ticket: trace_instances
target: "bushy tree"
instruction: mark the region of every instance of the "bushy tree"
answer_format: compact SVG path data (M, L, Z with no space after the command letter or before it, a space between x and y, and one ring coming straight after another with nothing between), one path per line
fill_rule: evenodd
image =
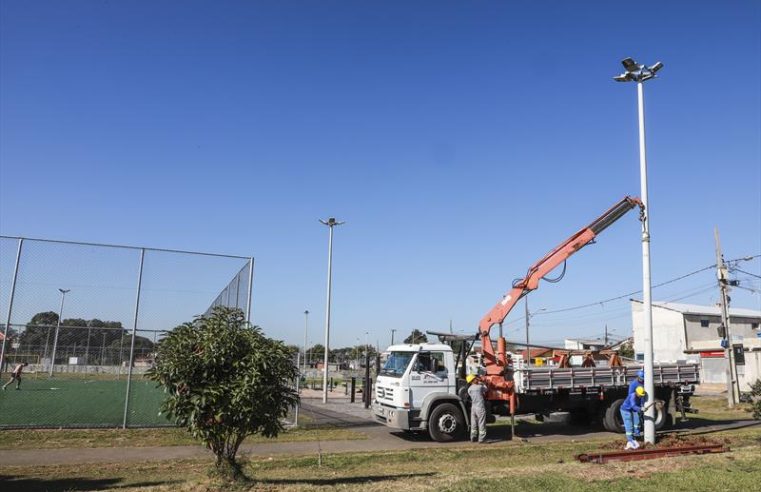
M404 339L404 344L410 344L427 343L427 336L419 330L414 329L408 337Z
M217 470L224 475L236 477L240 475L240 467L236 460L237 450L248 435L260 434L266 437L275 437L283 428L281 420L299 399L292 383L299 374L288 349L283 343L265 337L259 327L248 325L241 310L217 306L210 315L201 316L174 329L158 344L155 366L148 373L148 377L163 386L168 396L161 406L162 412L203 442L215 453Z
M757 379L751 386L752 407L753 415L753 419L761 419L761 379Z

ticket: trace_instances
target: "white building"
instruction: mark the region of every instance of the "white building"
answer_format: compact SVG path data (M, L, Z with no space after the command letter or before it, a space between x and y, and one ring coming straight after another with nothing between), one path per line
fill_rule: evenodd
M719 307L660 302L653 302L652 316L653 324L653 355L655 363L671 363L681 361L693 361L701 363L701 378L704 383L726 383L727 363L718 330L721 325L721 311ZM749 391L749 385L761 377L761 312L747 309L732 308L728 311L733 344L742 344L744 353L745 364L737 366L737 370L741 391ZM644 359L644 319L642 301L631 300L635 358L640 361Z

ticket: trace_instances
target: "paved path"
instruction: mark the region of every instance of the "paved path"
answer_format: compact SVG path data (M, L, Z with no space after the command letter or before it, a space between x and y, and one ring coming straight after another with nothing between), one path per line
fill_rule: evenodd
M321 400L304 398L302 402L302 414L309 415L313 422L348 427L367 436L365 440L353 440L297 442L271 442L242 446L241 454L253 456L304 455L323 453L336 453L462 446L481 446L460 441L449 443L433 443L427 436L393 431L385 426L374 423L370 414L360 403L351 404L345 399L329 400L328 404L322 404ZM209 451L200 446L156 446L148 447L0 450L0 466L22 466L94 463L119 463L198 458L211 455ZM616 434L560 424L522 425L515 441L511 441L507 434L509 428L490 429L489 441L492 445L509 446L519 442L537 443L564 440L583 440L616 436ZM680 426L676 431L709 432L761 424L757 421L737 421L700 427Z

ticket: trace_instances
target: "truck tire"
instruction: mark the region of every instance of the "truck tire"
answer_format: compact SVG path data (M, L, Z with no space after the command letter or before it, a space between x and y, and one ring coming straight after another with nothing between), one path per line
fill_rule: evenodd
M655 411L655 430L657 431L671 427L673 423L673 416L668 412L664 401L662 406L656 406Z
M620 410L621 405L624 403L624 399L622 398L614 401L606 410L603 419L603 427L610 432L620 433L624 432L623 418L621 417Z
M606 411L603 420L603 424L605 429L611 432L624 433L625 429L623 424L623 420L620 414L620 408L625 399L618 399L611 404ZM655 430L658 431L669 427L673 421L673 417L666 410L665 406L661 407L656 407L655 412Z
M457 406L451 403L442 403L434 408L428 420L428 429L431 438L438 442L446 442L461 438L464 434L465 428L465 421L461 411Z

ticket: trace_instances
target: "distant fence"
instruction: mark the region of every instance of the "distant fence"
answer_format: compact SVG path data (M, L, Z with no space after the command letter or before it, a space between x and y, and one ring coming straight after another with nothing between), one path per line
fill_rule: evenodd
M57 241L0 236L0 374L6 383L14 366L27 362L17 391L15 381L0 392L0 428L65 427L134 427L172 425L159 411L164 394L142 375L152 366L156 345L167 332L216 306L237 307L250 321L254 259L246 257L150 248Z

